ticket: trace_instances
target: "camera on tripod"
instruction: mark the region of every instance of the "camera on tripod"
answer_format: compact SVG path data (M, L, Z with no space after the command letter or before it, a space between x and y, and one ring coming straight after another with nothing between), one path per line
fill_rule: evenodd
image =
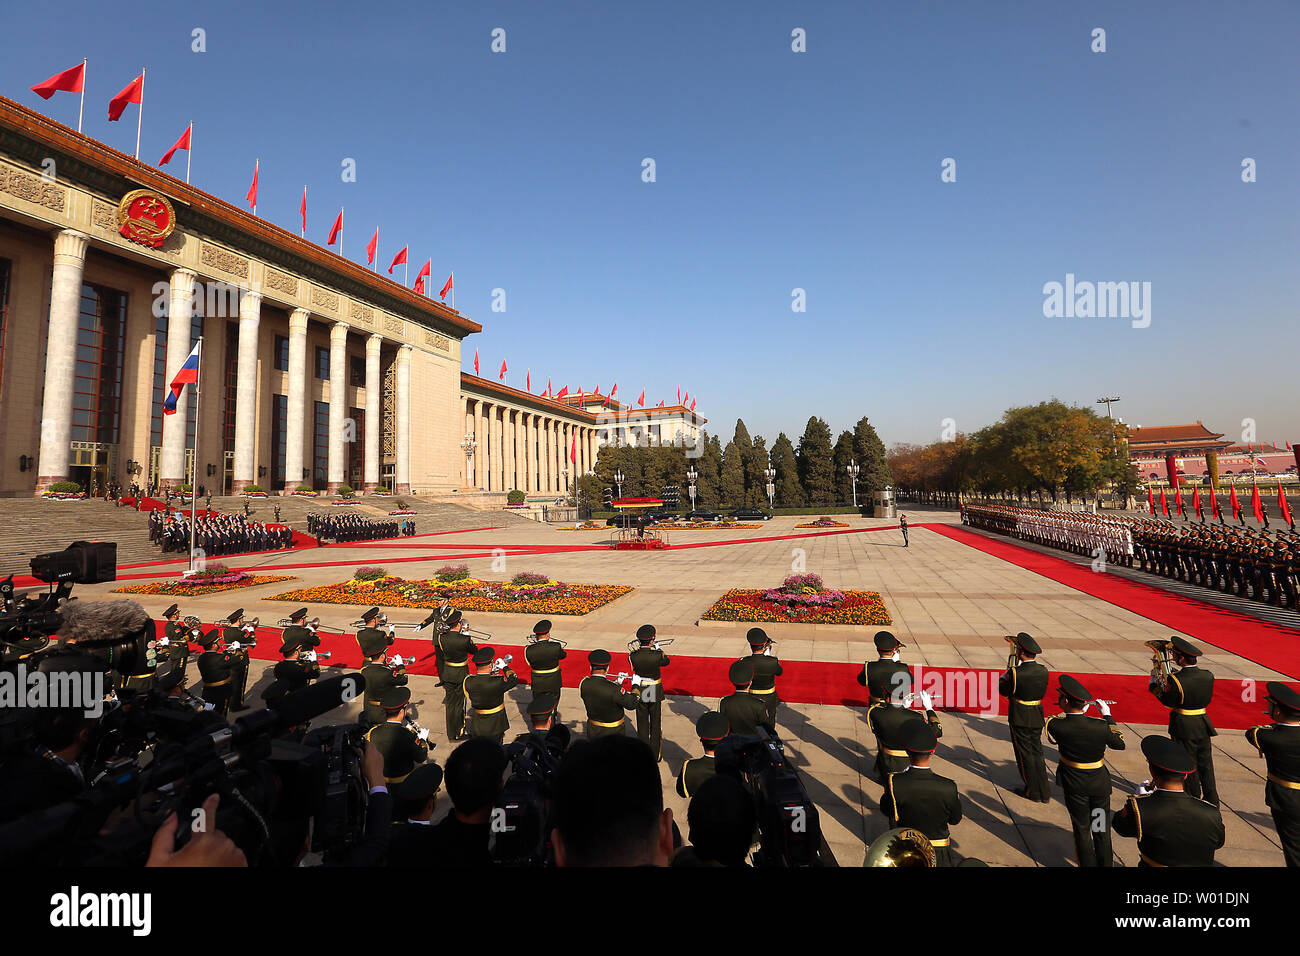
M549 843L551 803L553 780L570 741L570 731L559 723L544 734L534 732L506 747L505 752L512 769L493 810L489 850L494 860L502 865L521 866L541 866L554 864Z

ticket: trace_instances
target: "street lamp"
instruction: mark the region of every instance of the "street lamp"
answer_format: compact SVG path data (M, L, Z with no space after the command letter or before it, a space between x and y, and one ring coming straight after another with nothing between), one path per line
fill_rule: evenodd
M471 473L471 460L477 448L477 442L468 431L460 445L466 456L466 480L467 484L472 484Z
M774 499L775 487L774 480L776 476L776 470L770 466L763 471L766 479L766 492L769 498L769 507L774 510Z
M692 464L688 469L686 475L688 482L689 494L691 501L691 510L695 511L696 485L696 481L698 478L698 473Z
M567 493L569 486L568 480L569 470L566 465L561 470L563 486ZM575 506L576 504L576 473L575 475Z
M854 509L858 507L856 496L856 480L860 472L860 468L856 464L856 460L852 458L850 464L846 465L846 473L851 477L852 487L853 503Z
M1096 404L1105 404L1107 407L1107 411L1108 417L1112 417L1111 412L1111 405L1120 401L1120 397L1102 397L1096 400Z
M614 477L617 486L618 496L621 500L622 497L621 486L626 477L620 470L616 470Z

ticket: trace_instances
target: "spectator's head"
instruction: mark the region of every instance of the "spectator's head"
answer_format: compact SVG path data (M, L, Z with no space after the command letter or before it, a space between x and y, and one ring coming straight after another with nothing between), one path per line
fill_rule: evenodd
M393 817L394 821L411 820L427 821L431 819L436 805L437 795L443 781L443 771L435 762L429 761L418 766L403 780L388 787L393 798Z
M456 813L469 822L480 822L487 819L503 784L503 776L507 763L503 748L487 738L474 737L459 745L448 758L445 768L444 782Z
M689 840L701 862L730 866L743 866L751 844L756 824L756 814L752 799L740 782L728 774L716 774L708 779L692 797L688 810Z
M567 753L556 776L553 798L553 842L557 866L666 866L673 849L672 811L664 808L658 765L650 748L636 737L610 736L578 743Z

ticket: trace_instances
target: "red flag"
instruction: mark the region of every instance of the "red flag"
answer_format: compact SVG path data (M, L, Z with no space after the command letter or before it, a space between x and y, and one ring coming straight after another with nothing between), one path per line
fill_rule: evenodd
M388 273L392 276L394 267L398 264L405 264L408 260L408 252L409 246L402 248L394 257L388 269Z
M440 292L440 298L445 300L447 293L454 288L454 272L449 274L449 278Z
M1284 441L1287 450L1292 450L1292 446L1290 442L1288 441Z
M332 226L327 239L327 245L335 244L343 227L343 211L342 207Z
M76 66L56 74L38 85L31 87L32 91L48 101L56 91L79 92L84 92L85 62Z
M189 150L191 146L192 126L192 122L188 128L181 136L176 143L161 159L158 164L160 167L168 164L171 160L176 152L181 149Z
M431 260L428 260L417 275L417 278L414 287L414 291L424 295L425 289L424 278L431 276Z
M110 102L108 117L109 121L118 121L127 105L131 103L140 104L142 100L143 80L144 72L133 80L118 94Z
M1234 521L1241 519L1241 507L1235 489L1235 482L1230 487L1230 504L1232 508Z
M691 401L690 400L689 391L687 391L683 399L682 400L683 403Z
M1151 515L1155 515L1156 513L1153 489L1149 485L1148 490L1149 507Z
M1164 487L1161 487L1161 511L1164 516L1169 516L1170 514Z
M478 375L479 373L479 356L478 351L476 348L474 359L474 364L475 374Z
M500 370L499 375L499 380L504 382L507 369L507 365L506 360L503 359Z
M306 211L307 187L304 186L300 207L301 225L302 232L305 237L306 221Z
M373 264L376 257L379 231L378 226L375 231L374 235L366 247L367 257L368 264Z
M568 388L566 384L555 396L556 400L562 399L567 396L568 392Z
M1253 515L1256 519L1258 523L1263 524L1263 517L1262 502L1259 495L1257 484L1253 478L1252 483L1252 507Z
M639 407L644 407L645 403L645 391L643 387L637 401Z
M693 414L696 408L696 400L692 399L690 406L690 410Z
M251 185L246 196L246 200L250 205L250 207L255 209L257 204L259 169L260 162L255 162L255 170Z
M1217 501L1217 490L1212 487L1210 493L1211 514L1213 518L1218 519L1220 518L1220 508Z
M1175 489L1176 514L1185 517L1184 505L1181 496L1181 489Z
M571 462L576 464L576 431L574 431L572 440L570 458ZM574 476L575 484L577 479L576 472Z
M545 392L542 393L543 397L548 397L551 395L552 387L551 380L548 376L548 383Z
M1203 509L1199 494L1199 485L1194 485L1193 488L1191 504L1198 516L1203 518Z
M681 403L681 390L680 385L677 390L677 404L680 405Z
M1292 518L1288 503L1283 491L1280 478L1278 480L1278 505L1280 514L1282 518L1288 525L1292 524Z
M531 384L530 369L528 369L526 373L526 391L531 392Z
M665 400L661 400L658 406L657 407L661 408L665 408Z

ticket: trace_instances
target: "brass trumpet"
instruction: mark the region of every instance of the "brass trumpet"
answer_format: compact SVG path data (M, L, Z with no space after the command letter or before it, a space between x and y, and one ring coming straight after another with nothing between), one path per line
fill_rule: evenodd
M1172 641L1164 639L1146 641L1145 645L1153 650L1152 662L1154 666L1152 675L1160 687L1162 692L1168 688L1172 675L1172 664L1171 655Z
M201 620L196 616L190 615L184 617L182 620L182 624L188 629L192 631L193 629L202 627Z
M1004 640L1008 642L1010 646L1007 668L1008 671L1014 670L1017 662L1017 658L1019 650L1019 646L1017 637L1013 635L1005 635Z
M658 650L673 643L674 639L665 639L663 640L657 640L646 646L652 649ZM629 652L636 650L642 646L638 640L634 639L627 643Z

